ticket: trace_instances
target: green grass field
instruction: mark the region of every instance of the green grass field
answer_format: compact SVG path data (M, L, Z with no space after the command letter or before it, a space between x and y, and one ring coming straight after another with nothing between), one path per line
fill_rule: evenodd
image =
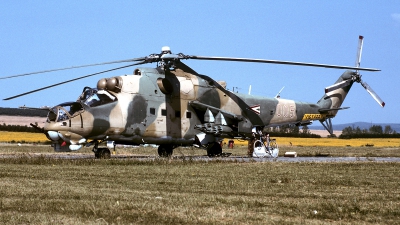
M86 159L82 160L54 159L44 157L31 157L27 152L43 153L52 152L49 146L8 146L0 146L0 153L7 154L17 153L15 158L0 158L0 223L5 224L201 224L371 224L398 224L400 220L400 181L398 177L400 170L400 163L357 162L345 163L295 163L273 162L256 163L232 162L218 161L202 162L179 158L142 161L127 159L114 159L106 160ZM117 154L145 154L154 155L157 150L150 148L128 149L117 149ZM178 149L174 155L205 154L197 150ZM360 151L374 149L365 147L360 149L346 148L347 154L358 155ZM234 149L233 155L245 153L245 149ZM89 154L90 150L85 148L82 154ZM322 151L336 151L333 149L327 148ZM395 148L393 152L400 151Z

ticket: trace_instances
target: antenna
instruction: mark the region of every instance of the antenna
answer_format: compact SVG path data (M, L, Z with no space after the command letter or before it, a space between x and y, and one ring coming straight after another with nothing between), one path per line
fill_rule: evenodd
M236 93L238 93L238 90L242 88L237 87L234 87L233 86L233 91L231 92L235 93L235 88L236 88Z
M282 87L281 89L275 97L276 98L280 98L280 94L285 87L286 86Z

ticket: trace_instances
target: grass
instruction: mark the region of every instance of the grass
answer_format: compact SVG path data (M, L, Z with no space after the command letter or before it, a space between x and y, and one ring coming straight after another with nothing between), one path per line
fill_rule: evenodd
M400 157L400 147L357 147L345 146L341 147L307 146L284 146L279 146L280 151L279 156L283 157L285 152L297 152L299 157L319 156L340 157ZM20 145L14 144L0 144L0 156L5 154L10 155L37 154L51 154L55 153L53 149L50 145L38 145L24 144ZM149 147L126 147L118 146L116 149L116 155L125 156L134 156L138 155L143 156L143 155L150 156L158 156L157 148ZM186 148L175 148L173 156L177 157L184 156L198 156L207 155L205 150L192 147ZM232 153L232 156L241 157L247 157L247 146L236 145L233 149L224 148L223 151ZM73 154L94 156L92 151L92 147L84 147L80 150L76 152L63 153L66 154Z
M131 224L296 224L377 224L398 224L400 220L400 181L398 177L400 170L400 163L357 162L345 163L294 163L274 162L254 163L212 161L206 162L180 158L145 161L122 159L99 160L93 159L70 160L49 158L44 155L32 158L27 152L45 153L53 149L42 146L25 146L7 145L0 147L0 151L9 154L15 150L26 154L19 154L13 158L0 158L0 223L5 224ZM154 148L140 148L130 149L118 148L118 154L156 154ZM206 154L195 150L183 148L175 150L175 155ZM233 149L235 155L245 154L245 149ZM90 154L89 149L85 148L82 154ZM347 147L349 153L355 148ZM300 150L306 147L291 147ZM326 147L325 151L335 151ZM367 150L374 149L363 147Z
M0 170L1 183L0 222L13 224L20 223L49 224L59 223L90 224L125 224L130 223L153 224L207 224L211 223L224 224L255 224L265 223L296 224L300 223L315 224L340 222L345 223L397 223L400 218L400 193L397 175L400 171L399 163L277 163L200 162L176 160L137 161L125 160L70 160L50 159L45 157L31 158L1 159Z

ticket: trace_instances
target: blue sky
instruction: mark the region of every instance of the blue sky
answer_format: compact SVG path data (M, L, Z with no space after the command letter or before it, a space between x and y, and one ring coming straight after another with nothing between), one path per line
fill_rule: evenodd
M354 85L343 105L351 108L340 112L332 123L337 124L361 121L376 123L399 123L400 69L400 1L210 1L37 1L0 1L0 50L0 77L49 69L140 57L160 52L162 46L170 46L173 52L192 55L258 58L354 66L356 57L358 35L365 36L361 67L381 68L382 72L363 72L363 80L369 84L387 104L382 109L358 83ZM273 97L283 87L282 98L315 103L324 94L324 88L334 83L344 70L266 64L199 61L192 60L184 62L199 73L208 75L217 80L226 80L229 89L234 88L246 94L252 84L252 94ZM34 107L51 106L68 101L75 101L85 86L95 87L99 78L131 74L134 68L129 68L85 79L12 100L0 102L0 107L17 107L23 105ZM92 73L112 68L114 65L107 65L4 80L0 80L1 99L55 83ZM147 64L150 68L156 64Z

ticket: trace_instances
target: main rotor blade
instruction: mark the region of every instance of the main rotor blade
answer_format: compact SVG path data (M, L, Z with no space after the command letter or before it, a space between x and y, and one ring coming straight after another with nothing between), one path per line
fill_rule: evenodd
M18 77L31 75L45 73L58 71L74 69L88 67L103 65L113 64L118 63L124 63L129 62L142 61L146 59L145 57L140 57L142 58L137 58L122 60L114 61L99 63L83 65L78 66L74 66L62 68L53 69L40 71L27 73L15 75L4 77L0 77L0 81L2 79L6 79Z
M27 92L14 96L3 99L4 100L9 100L20 97L26 95L36 92L40 91L57 86L71 82L89 77L108 72L129 67L146 63L144 60L143 62L141 62L124 66L107 70L91 74L76 78L62 82L48 86L41 88L37 89Z
M301 62L285 61L275 60L261 59L243 58L221 57L196 56L187 56L187 58L191 59L206 60L227 61L249 62L264 63L276 64L295 65L300 66L321 67L327 68L344 69L360 70L369 71L381 71L380 69L370 68L365 68L355 67L345 66L335 65L323 64L309 63Z
M367 91L378 103L379 105L380 103L381 107L384 107L385 106L385 102L378 96L366 82L360 81L361 84Z

